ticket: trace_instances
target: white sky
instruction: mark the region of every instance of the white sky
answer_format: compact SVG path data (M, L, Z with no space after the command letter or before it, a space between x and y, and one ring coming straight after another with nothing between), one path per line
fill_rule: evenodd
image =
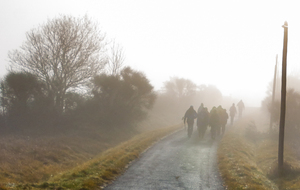
M288 73L294 72L299 74L300 50L300 19L299 2L286 0L280 1L271 0L265 1L261 0L243 1L222 0L218 1L206 0L96 0L0 0L0 76L4 76L7 72L8 61L7 52L18 48L25 40L25 33L52 18L61 14L80 16L87 15L99 23L101 29L106 33L107 37L113 39L123 47L126 58L125 64L137 70L144 72L156 90L160 89L164 82L175 76L192 80L195 84L214 84L224 95L243 99L246 105L260 106L260 102L265 96L268 84L273 77L276 54L278 54L280 65L282 60L283 32L282 26L286 20L289 25L288 60Z

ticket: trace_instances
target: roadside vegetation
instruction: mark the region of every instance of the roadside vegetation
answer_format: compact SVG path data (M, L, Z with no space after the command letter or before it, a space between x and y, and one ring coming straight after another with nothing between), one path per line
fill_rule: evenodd
M250 120L245 118L234 124L231 129L227 131L220 143L218 151L218 157L219 169L223 180L228 189L232 190L239 189L267 190L272 189L277 189L276 186L267 176L266 170L263 170L258 166L257 161L257 146L256 142L250 139L246 138L246 135L250 135L245 133L245 128L249 124ZM258 134L253 134L252 138L253 137Z
M271 103L272 97L273 84L270 82L266 97L262 102L262 107L246 117L239 120L227 132L221 141L218 151L219 167L224 182L228 189L248 189L263 190L268 189L293 190L300 189L300 153L299 149L300 143L299 137L300 131L300 79L297 75L290 75L288 78L288 86L286 104L285 134L284 151L284 172L282 176L278 176L278 146L280 111L280 78L277 79L277 84L274 96L275 100L274 104ZM272 117L270 126L270 114Z
M85 190L100 189L102 188L125 170L130 162L137 158L148 148L154 143L162 138L167 135L180 128L180 125L176 125L174 126L155 130L147 132L140 134L129 140L124 142L113 148L107 150L96 156L92 159L78 165L71 169L60 172L53 176L52 176L47 180L40 183L9 183L4 186L3 184L1 189L60 189ZM56 168L52 168L52 170Z
M299 189L300 185L299 181L300 177L300 159L298 147L299 143L299 140L286 138L284 154L284 168L285 172L283 176L279 178L277 169L278 151L278 132L274 131L270 134L269 131L268 118L266 118L264 113L257 111L260 113L243 118L234 124L226 133L220 143L218 151L218 157L219 169L223 180L228 189L232 190L239 189L268 190L278 190ZM290 137L288 134L286 137Z

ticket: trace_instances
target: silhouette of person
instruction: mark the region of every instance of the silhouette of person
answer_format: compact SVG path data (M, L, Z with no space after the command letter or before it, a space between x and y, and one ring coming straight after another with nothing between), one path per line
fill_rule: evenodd
M204 107L204 104L202 102L197 111L198 115Z
M223 109L222 106L220 106L216 109L218 109L218 112L220 120L220 130L219 128L220 132L219 130L218 133L224 135L225 131L226 123L227 125L228 115L226 109Z
M190 106L190 107L186 112L184 116L184 125L187 121L188 127L188 137L190 138L192 134L193 131L194 119L197 118L197 113L194 109L193 106Z
M242 113L245 108L244 104L242 100L240 100L237 105L239 113L239 118L243 117L242 116Z
M214 106L210 112L209 123L209 124L211 128L211 138L214 139L215 139L216 135L217 135L217 130L219 129L220 125L220 121L219 116L217 112L217 108L215 107Z
M207 129L207 127L209 123L209 113L207 108L205 107L204 107L198 111L197 120L198 136L199 134L200 139L202 139L203 138L205 133Z
M237 112L236 108L234 103L233 103L229 110L230 116L231 126L233 123L235 115Z

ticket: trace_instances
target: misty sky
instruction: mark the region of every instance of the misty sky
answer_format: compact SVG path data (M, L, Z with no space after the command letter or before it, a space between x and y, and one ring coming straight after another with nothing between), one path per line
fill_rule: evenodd
M87 0L83 1L75 0L0 0L0 76L3 77L7 73L8 59L7 55L8 51L19 48L25 40L25 33L52 18L61 14L66 14L76 16L82 16L86 14L95 21L99 23L100 28L105 32L108 39L113 39L123 47L126 58L125 64L145 73L156 90L160 89L164 82L175 76L192 80L195 84L213 84L226 96L243 99L246 105L260 106L260 102L266 95L267 87L273 76L276 54L278 54L280 65L282 61L283 30L282 26L286 20L289 24L288 65L288 73L300 75L300 18L299 3L295 1L236 1L166 0Z

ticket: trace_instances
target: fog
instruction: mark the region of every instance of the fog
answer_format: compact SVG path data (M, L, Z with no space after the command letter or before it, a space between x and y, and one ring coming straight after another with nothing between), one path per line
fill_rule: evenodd
M208 2L191 0L187 2L173 1L128 1L124 2L116 0L110 1L71 1L70 0L43 2L36 0L23 1L17 0L1 2L0 56L1 64L0 74L4 77L8 63L7 52L18 48L25 40L25 34L32 29L61 14L80 16L86 15L94 19L105 33L109 42L113 40L124 48L125 64L137 70L144 72L154 86L156 90L161 90L164 82L175 76L191 80L197 84L214 85L221 91L223 95L235 99L242 99L250 105L259 106L265 95L266 89L272 78L276 54L278 54L281 61L283 33L282 24L288 20L289 30L288 73L299 69L298 65L299 55L299 38L300 28L298 24L300 17L296 2L292 1L253 1L249 2L223 1Z
M290 146L298 147L300 131L300 70L299 66L300 54L300 14L298 2L285 0L279 1L208 1L190 0L186 1L168 0L160 1L106 0L53 0L49 1L31 0L3 0L0 4L0 103L0 172L0 187L3 181L12 186L19 182L32 184L46 181L55 175L67 171L92 159L104 151L145 132L179 125L183 129L183 116L191 105L196 111L202 103L209 111L214 107L222 106L229 113L230 106L242 100L245 105L244 117L240 120L236 118L235 122L244 121L243 128L251 126L254 131L249 137L253 142L268 139L277 141L280 111L281 71L283 40L283 23L288 22L289 36L287 61L288 81L286 121L286 136ZM277 60L278 66L274 104L271 103L274 69ZM269 120L272 113L273 120Z

